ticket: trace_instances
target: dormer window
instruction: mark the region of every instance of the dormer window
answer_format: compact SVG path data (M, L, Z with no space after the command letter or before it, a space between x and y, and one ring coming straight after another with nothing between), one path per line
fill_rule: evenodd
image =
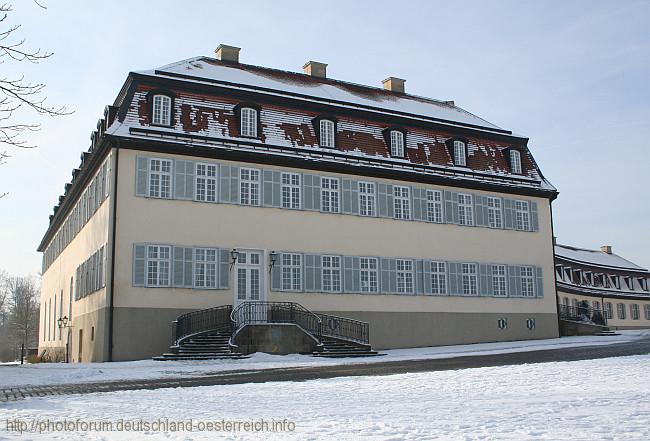
M515 174L522 174L521 155L521 154L518 150L511 149L509 152L510 160L511 172Z
M466 144L462 141L457 140L453 142L453 155L454 165L459 166L463 166L463 167L467 165L466 148Z
M171 104L172 100L171 97L164 95L158 94L153 96L152 109L152 124L156 125L169 126L171 125Z
M335 125L334 121L327 119L321 119L319 125L320 130L319 137L319 143L320 147L329 148L335 148Z
M241 129L240 134L243 137L247 137L258 138L258 111L251 107L242 107L240 111L240 125Z
M403 158L404 156L404 135L401 131L395 130L390 130L390 144L391 156Z

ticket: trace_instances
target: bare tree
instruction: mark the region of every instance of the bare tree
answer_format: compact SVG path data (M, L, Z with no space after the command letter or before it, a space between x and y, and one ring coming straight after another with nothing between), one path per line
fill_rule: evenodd
M38 289L32 277L16 277L9 279L8 285L9 306L9 319L14 341L17 346L23 344L27 347L36 343L37 341L38 322L39 314Z

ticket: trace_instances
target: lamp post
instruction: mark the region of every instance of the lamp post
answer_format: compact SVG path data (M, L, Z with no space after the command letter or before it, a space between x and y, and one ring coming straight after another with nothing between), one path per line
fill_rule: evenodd
M67 316L63 316L65 317L60 317L57 321L59 329L67 328L66 338L65 351L65 362L69 364L69 337L71 325L69 324L69 320Z

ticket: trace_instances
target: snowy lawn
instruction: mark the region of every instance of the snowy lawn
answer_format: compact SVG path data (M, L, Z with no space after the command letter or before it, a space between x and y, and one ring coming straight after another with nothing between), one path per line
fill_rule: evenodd
M128 380L177 377L182 376L198 376L238 370L254 370L289 367L303 367L319 365L334 365L391 361L450 358L455 357L556 349L562 348L614 344L633 340L645 336L650 336L650 330L635 330L633 331L621 331L621 336L583 336L541 340L506 342L391 350L381 351L385 356L342 359L320 359L305 355L289 355L283 356L258 353L247 359L234 360L180 361L157 361L147 360L127 362L66 364L60 363L53 363L26 365L8 365L0 366L0 388L27 385L48 385L72 383Z
M285 382L117 392L97 394L32 398L0 406L0 437L27 439L95 440L106 439L193 440L226 439L316 439L339 440L353 439L410 440L446 439L529 440L649 440L650 436L650 355L592 360L495 367L384 376L348 377L300 382ZM287 421L295 424L294 432L268 433L198 431L208 423L223 421ZM116 432L118 424L162 421L187 423L191 417L193 431ZM113 432L48 432L38 435L38 428L66 420L70 424L77 422L112 422ZM6 429L22 427L29 431L35 421L36 433L16 433Z

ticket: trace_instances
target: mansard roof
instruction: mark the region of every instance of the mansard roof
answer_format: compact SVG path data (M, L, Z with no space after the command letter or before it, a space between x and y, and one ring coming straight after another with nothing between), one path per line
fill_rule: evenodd
M571 246L557 244L555 247L555 254L559 261L565 261L590 267L599 268L603 270L615 270L643 272L648 272L648 270L614 253L610 254L600 250L595 250L579 248Z

